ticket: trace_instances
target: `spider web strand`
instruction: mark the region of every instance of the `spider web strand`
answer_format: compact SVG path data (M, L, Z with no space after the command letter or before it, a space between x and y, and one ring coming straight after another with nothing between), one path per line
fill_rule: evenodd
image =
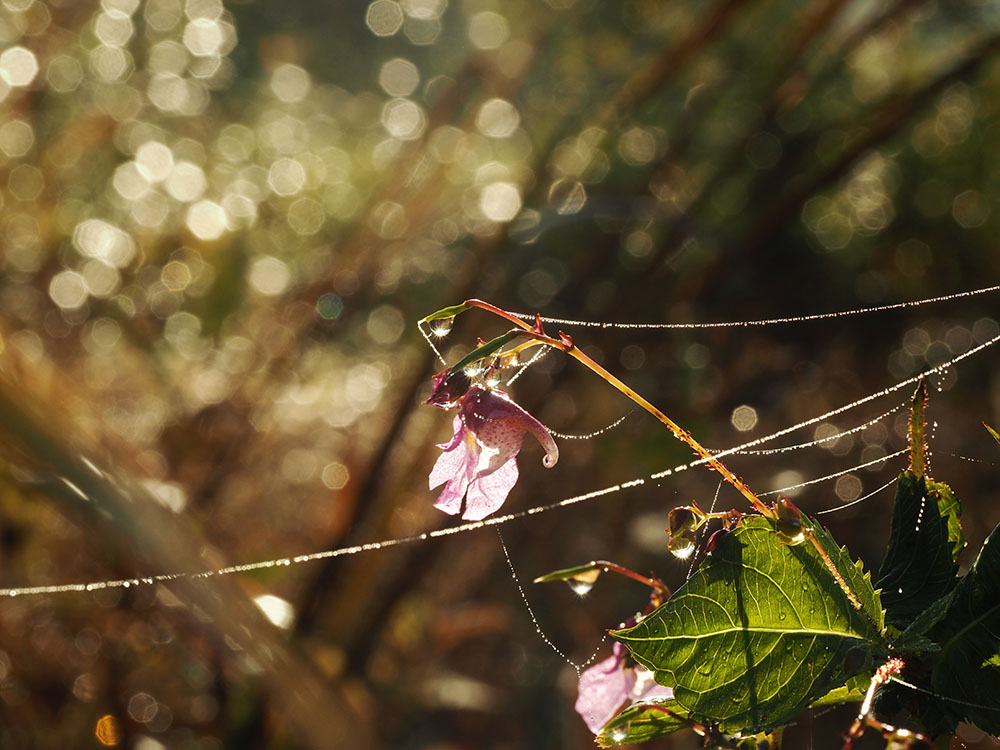
M605 329L661 330L666 329L699 329L745 327L761 327L771 325L831 319L912 307L970 297L993 292L1000 290L1000 284L988 287L918 300L825 313L754 320L695 323L634 323L587 321L542 316L541 320L546 323ZM513 312L512 315L525 320L535 321L535 314Z
M7 588L0 589L0 598L46 594L77 593L107 589L113 589L167 582L183 578L194 579L228 575L286 566L389 548L454 535L492 526L498 526L516 520L556 510L646 484L647 478L638 478L578 495L553 503L521 511L414 535L302 555L236 565L197 573L172 573L126 579L103 580L86 583ZM914 384L924 377L940 372L1000 341L999 335L917 376L912 377L819 416L715 454L716 458L731 455L824 420L858 406ZM654 481L686 469L707 463L705 459L698 460L653 474L648 478Z

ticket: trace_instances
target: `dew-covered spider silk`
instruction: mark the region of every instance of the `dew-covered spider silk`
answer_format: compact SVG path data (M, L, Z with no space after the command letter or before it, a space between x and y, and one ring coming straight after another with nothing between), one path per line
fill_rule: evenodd
M439 376L435 381L435 394L427 401L446 408L458 407L459 411L454 420L454 433L450 442L437 446L443 449L429 476L430 489L447 483L434 505L446 513L457 514L462 510L465 497L463 518L470 521L480 520L500 508L519 477L516 459L526 431L536 437L546 452L542 462L547 468L557 464L559 452L554 440L546 427L500 391L475 385L459 396L447 377Z

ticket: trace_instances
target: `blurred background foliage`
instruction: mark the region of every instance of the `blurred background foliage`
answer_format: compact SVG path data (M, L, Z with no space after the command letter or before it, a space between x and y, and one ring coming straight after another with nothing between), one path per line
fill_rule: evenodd
M991 0L672 0L383 0L333 3L310 0L3 0L0 9L0 466L0 586L34 586L209 569L409 535L454 523L433 509L425 481L451 417L419 404L439 366L412 321L473 295L514 310L603 321L690 322L799 315L910 300L994 284L1000 275L1000 10ZM592 741L574 709L576 672L537 637L492 529L449 538L210 580L3 599L0 609L0 745L9 748L119 746L149 750L304 746L422 748L584 747ZM758 328L656 331L573 329L576 341L711 447L723 448L815 416L939 363L997 335L996 302L990 295L874 315ZM522 584L546 571L604 557L659 574L676 587L686 570L665 553L665 511L694 498L711 505L718 481L701 469L503 527ZM1000 421L1000 387L992 349L945 373L931 399L933 471L965 500L965 529L974 551L999 518L995 447L979 423ZM690 458L653 420L637 415L593 440L563 440L560 465L542 472L537 445L527 443L508 510L544 504L662 470ZM905 447L906 414L898 411L863 431L803 452L734 458L730 463L759 492L846 470L842 477L798 490L795 502L811 513L873 492L903 467L899 459L851 469ZM621 417L630 405L599 381L553 353L528 371L511 393L556 431L587 434ZM561 584L526 588L543 631L578 663L596 649L604 631L644 606L644 590L604 580L582 601ZM885 492L826 518L838 539L876 568L884 551L891 497ZM854 709L802 718L793 746L834 747ZM443 341L449 362L503 327L473 311ZM804 441L864 422L903 401L893 396L794 435ZM695 747L691 733L655 743L657 747ZM722 488L717 507L744 507L733 491ZM989 745L966 727L963 747Z

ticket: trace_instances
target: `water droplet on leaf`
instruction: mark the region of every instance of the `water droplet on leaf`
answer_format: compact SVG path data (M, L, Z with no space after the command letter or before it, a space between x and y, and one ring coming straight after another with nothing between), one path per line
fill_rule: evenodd
M625 722L612 728L609 733L610 739L615 742L622 742L627 738L629 731L629 723Z
M800 512L792 502L785 497L780 497L773 506L776 512L775 529L780 540L791 547L800 544L805 540L804 529Z
M433 335L439 338L442 338L448 335L452 329L454 322L454 317L436 319L430 322L430 328Z
M594 583L575 579L570 579L566 582L574 593L581 597L585 596L593 589Z
M600 568L592 568L579 573L567 579L566 582L574 593L581 597L586 596L593 588L602 571Z

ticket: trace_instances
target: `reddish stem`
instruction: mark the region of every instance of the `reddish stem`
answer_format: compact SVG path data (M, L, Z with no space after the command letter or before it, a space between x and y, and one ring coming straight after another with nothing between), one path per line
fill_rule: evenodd
M612 572L622 575L652 588L655 592L663 597L663 600L669 599L672 594L671 590L661 581L657 578L653 577L647 577L640 574L616 563L604 560L596 560L589 564L595 568L600 568L605 571Z

